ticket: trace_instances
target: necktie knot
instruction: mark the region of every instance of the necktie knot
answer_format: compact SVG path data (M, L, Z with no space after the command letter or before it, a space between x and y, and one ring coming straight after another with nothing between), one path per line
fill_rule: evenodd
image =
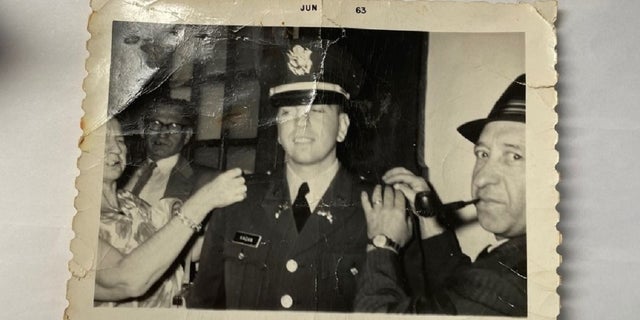
M298 194L296 198L299 199L300 197L304 197L308 194L310 190L308 184L309 183L304 182L304 184L303 182L299 188L298 193Z
M145 169L143 170L148 170L152 172L153 172L154 169L157 168L157 164L156 162L152 160L147 160L145 164Z

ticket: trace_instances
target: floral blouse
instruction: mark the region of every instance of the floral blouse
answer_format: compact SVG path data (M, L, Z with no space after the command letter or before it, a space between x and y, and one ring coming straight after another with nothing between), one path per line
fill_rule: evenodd
M121 212L101 212L99 237L117 249L124 255L128 254L152 236L170 220L175 208L182 204L180 200L173 198L161 199L156 207L152 207L145 201L125 190L118 190L117 195ZM173 271L169 270L164 277L159 280L159 284L155 284L147 293L140 297L119 302L96 302L96 306L133 307L172 307L172 298L180 292L184 272L182 266L178 265Z

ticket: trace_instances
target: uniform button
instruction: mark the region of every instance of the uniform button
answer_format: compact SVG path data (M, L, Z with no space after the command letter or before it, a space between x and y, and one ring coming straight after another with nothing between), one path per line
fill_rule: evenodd
M356 276L359 272L357 268L353 267L350 270L350 271L352 274L352 275Z
M291 296L287 294L286 294L282 296L280 302L282 306L283 307L287 309L291 308L291 307L293 304L293 300Z
M291 259L289 259L286 263L286 268L289 272L293 273L294 272L298 269L298 264L295 260Z
M245 254L242 252L241 251L238 255L238 260L243 260L245 258Z

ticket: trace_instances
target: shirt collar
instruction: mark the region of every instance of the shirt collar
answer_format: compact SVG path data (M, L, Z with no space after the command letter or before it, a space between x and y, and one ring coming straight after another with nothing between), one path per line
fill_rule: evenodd
M168 172L172 170L172 169L177 163L179 159L180 154L179 153L172 156L158 160L156 163L157 165L157 169L161 171L162 172Z
M287 165L286 174L290 198L293 201L297 195L299 187L305 182L307 182L310 190L306 197L311 209L313 211L326 192L335 176L339 170L340 164L336 158L336 161L323 172L319 172L313 179L306 180L306 181L301 178Z
M497 248L511 239L507 238L506 238L504 239L498 240L497 242L491 245L487 248L487 253L489 253Z

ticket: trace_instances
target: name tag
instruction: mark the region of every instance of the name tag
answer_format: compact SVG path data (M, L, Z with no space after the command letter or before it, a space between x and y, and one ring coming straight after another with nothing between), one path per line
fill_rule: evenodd
M255 248L257 248L259 245L262 237L261 236L248 233L239 231L237 231L234 236L232 242L235 243L248 246Z

